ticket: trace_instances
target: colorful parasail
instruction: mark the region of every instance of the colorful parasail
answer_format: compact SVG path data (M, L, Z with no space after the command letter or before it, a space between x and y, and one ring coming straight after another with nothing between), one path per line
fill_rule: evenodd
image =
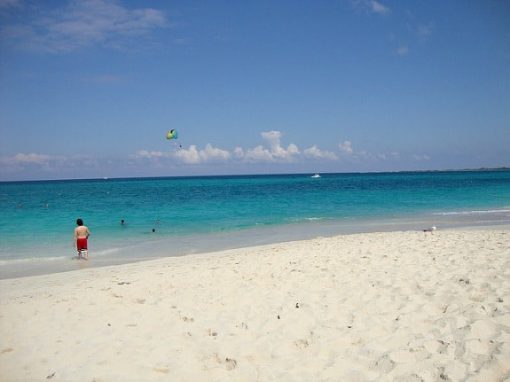
M166 135L166 138L169 140L176 139L178 138L178 134L177 130L173 129L169 131L168 131Z

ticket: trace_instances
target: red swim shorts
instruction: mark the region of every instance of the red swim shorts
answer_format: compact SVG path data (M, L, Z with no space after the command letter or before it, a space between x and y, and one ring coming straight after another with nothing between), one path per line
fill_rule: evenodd
M87 242L87 238L77 238L76 245L77 245L77 249L78 251L82 250L86 250L88 249Z

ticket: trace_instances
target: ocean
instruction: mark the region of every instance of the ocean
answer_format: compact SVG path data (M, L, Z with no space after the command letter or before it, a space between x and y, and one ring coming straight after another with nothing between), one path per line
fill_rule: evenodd
M73 232L77 218L82 218L90 230L89 249L91 259L85 267L123 263L166 256L178 256L194 253L346 233L403 229L418 230L434 225L439 229L451 227L510 224L510 171L448 171L433 172L322 174L319 178L308 174L110 179L10 182L0 182L0 278L64 271L83 267L85 262L74 259Z

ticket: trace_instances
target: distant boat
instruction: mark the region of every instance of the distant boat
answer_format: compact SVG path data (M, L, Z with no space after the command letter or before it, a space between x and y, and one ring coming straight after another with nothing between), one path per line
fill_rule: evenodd
M313 178L320 178L321 177L320 174L316 173L310 177Z

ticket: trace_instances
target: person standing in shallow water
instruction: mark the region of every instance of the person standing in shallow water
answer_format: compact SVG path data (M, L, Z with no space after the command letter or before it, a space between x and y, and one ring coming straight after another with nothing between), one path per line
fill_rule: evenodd
M90 234L88 227L83 224L83 220L79 217L76 222L77 226L74 232L74 236L76 243L76 247L78 254L78 258L83 258L88 260L88 238Z

